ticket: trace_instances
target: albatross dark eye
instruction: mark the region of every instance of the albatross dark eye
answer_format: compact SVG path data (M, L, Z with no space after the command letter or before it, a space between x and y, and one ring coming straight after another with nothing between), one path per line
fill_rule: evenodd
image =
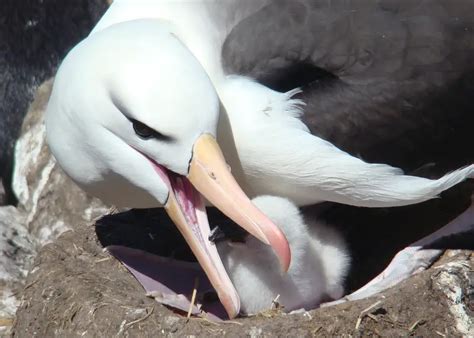
M161 133L149 127L143 123L137 120L133 119L128 119L132 122L135 133L141 138L146 140L152 138L160 140L169 142L174 140L173 137L161 134Z
M155 131L151 128L144 124L136 120L132 119L131 122L132 122L135 133L140 137L144 139L149 139L155 136Z

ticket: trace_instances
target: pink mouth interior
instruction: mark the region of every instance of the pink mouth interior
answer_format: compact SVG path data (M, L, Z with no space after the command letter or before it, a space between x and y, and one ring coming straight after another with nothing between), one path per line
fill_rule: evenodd
M176 197L186 217L189 224L197 224L196 207L200 199L200 195L194 188L187 179L179 175L173 174L169 175L170 181Z
M202 196L192 185L187 178L176 174L170 173L169 177L173 191L186 219L187 223L191 228L195 236L199 241L204 249L206 250L208 256L210 256L208 249L210 243L208 239L210 232L210 228L204 203Z
M208 249L211 244L208 239L210 232L210 228L204 203L202 196L192 185L186 177L172 172L148 157L157 173L167 185L170 191L173 191L189 226L190 226L195 236L201 244L210 258L212 255Z

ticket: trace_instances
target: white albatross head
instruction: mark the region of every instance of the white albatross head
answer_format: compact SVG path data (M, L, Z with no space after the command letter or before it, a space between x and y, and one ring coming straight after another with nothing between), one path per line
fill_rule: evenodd
M116 205L141 208L163 206L184 236L211 281L230 317L237 315L240 305L238 296L223 267L215 246L208 241L209 229L202 195L238 224L265 243L271 245L278 257L283 270L287 271L290 261L289 246L283 233L260 211L248 199L231 174L215 138L221 105L213 84L197 60L181 41L160 20L131 21L117 24L91 35L75 47L64 60L57 74L46 114L47 139L52 152L65 172L87 192Z

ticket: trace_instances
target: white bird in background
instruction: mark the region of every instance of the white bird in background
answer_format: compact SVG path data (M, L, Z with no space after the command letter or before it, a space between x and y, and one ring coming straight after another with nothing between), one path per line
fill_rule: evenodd
M305 223L297 207L287 199L271 196L258 196L251 201L270 218L284 233L289 243L292 254L292 260L287 274L281 274L278 261L270 248L252 236L248 236L245 242L220 241L216 244L219 254L230 277L240 297L241 305L241 312L247 314L254 314L271 308L273 301L277 298L278 303L283 306L285 311L290 311L303 308L307 310L314 308L322 302L331 299L335 300L343 296L344 290L344 281L347 275L350 262L350 257L343 237L335 230L314 220L309 220Z
M46 115L47 137L51 150L66 173L87 192L113 204L139 208L164 206L186 239L209 278L231 318L239 312L239 298L223 267L217 252L207 239L209 232L202 195L237 223L259 239L272 247L286 272L290 263L290 250L284 235L265 215L252 205L246 194L252 196L266 194L283 196L300 205L329 201L367 207L400 206L428 200L474 174L474 166L468 166L435 180L403 175L402 170L383 164L369 164L339 149L332 144L310 133L308 127L300 120L304 102L294 98L298 91L278 92L245 77L228 75L224 70L221 57L223 45L231 30L239 23L271 1L146 1L116 0L90 35L70 52L59 69ZM225 161L233 168L231 175Z

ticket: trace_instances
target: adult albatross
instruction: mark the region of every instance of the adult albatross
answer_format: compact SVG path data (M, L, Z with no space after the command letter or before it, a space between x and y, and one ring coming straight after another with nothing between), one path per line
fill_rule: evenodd
M310 133L308 127L300 120L305 102L294 97L300 91L293 89L282 93L246 77L228 75L224 69L221 50L239 24L257 25L263 21L250 19L260 13L280 14L263 18L271 26L290 12L279 6L291 6L291 2L253 1L139 1L121 0L114 3L90 35L70 52L58 71L46 116L47 134L51 150L68 175L88 192L112 203L140 208L164 205L190 245L215 288L230 317L236 316L239 309L238 297L224 270L214 247L207 242L208 227L200 192L213 204L259 239L273 247L284 270L288 269L290 258L288 243L277 227L252 205L239 186L249 195L270 194L284 196L301 205L330 201L359 206L376 207L409 205L433 198L443 191L473 175L474 165L459 169L436 180L404 175L401 170L384 164L370 164L339 149L332 144ZM227 169L220 148L231 167L238 184ZM311 7L316 10L321 4L316 1ZM281 82L270 78L269 83Z

